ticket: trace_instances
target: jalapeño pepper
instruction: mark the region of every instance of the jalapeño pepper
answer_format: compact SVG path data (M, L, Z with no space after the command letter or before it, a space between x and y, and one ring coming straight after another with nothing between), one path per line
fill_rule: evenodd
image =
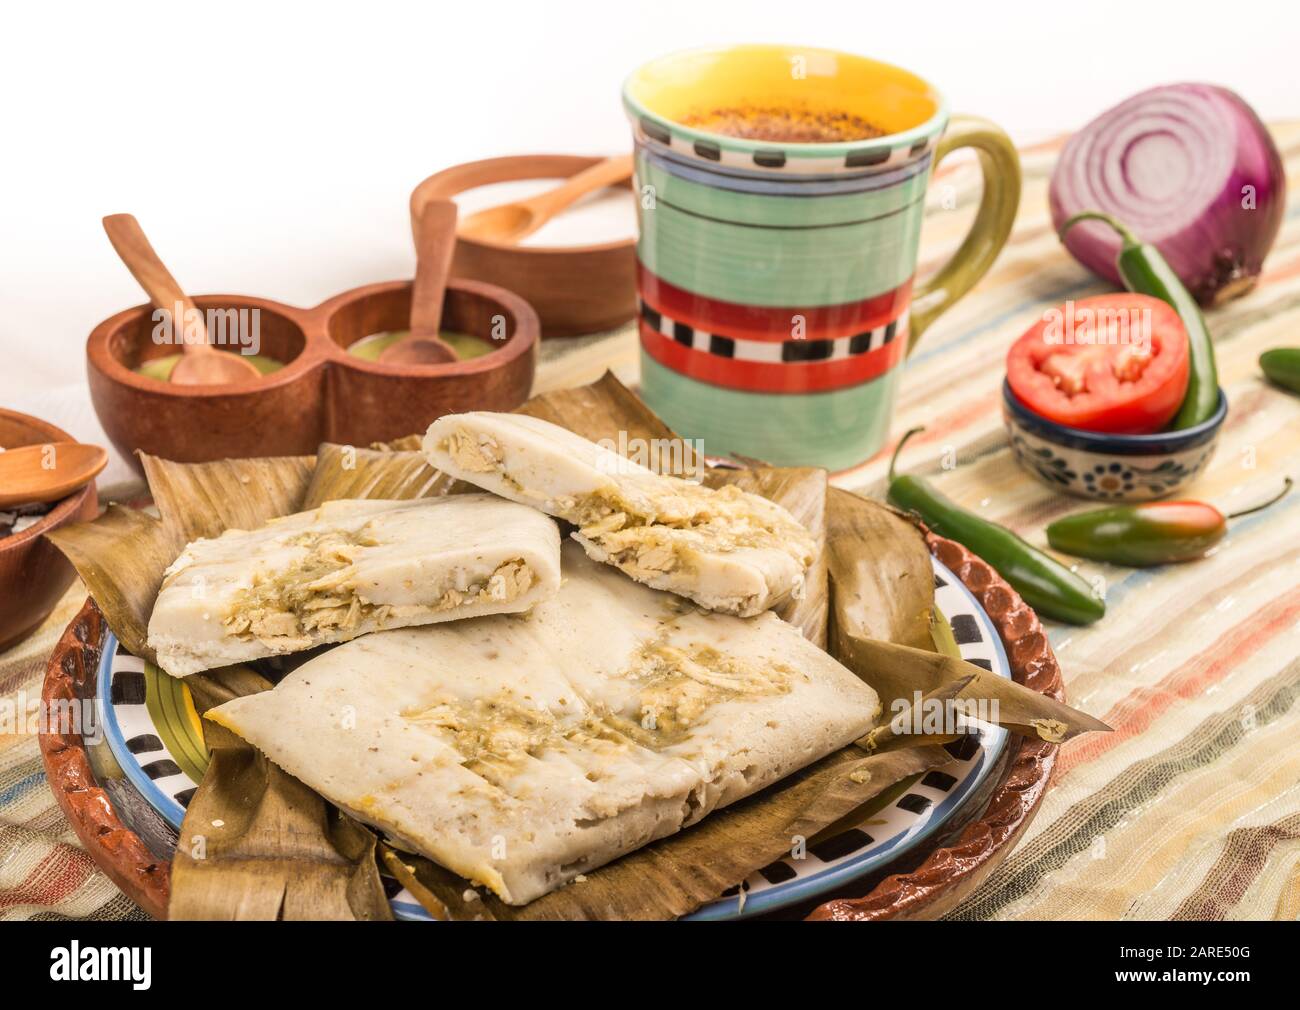
M895 476L895 467L899 452L910 437L923 429L915 428L905 434L896 447L889 469L888 501L901 510L916 513L935 533L961 543L997 570L1031 607L1044 616L1074 624L1090 624L1104 616L1105 606L1086 581L1009 530L965 510L939 492L925 479L909 475Z
M1271 381L1292 391L1300 392L1300 348L1275 348L1267 351L1260 355L1259 364L1264 373Z
M1158 298L1173 307L1178 314L1188 334L1190 363L1188 388L1180 408L1168 425L1166 430L1179 430L1195 426L1211 418L1218 408L1219 392L1213 344L1200 307L1156 247L1142 242L1124 225L1111 216L1098 211L1085 211L1074 215L1062 224L1059 233L1061 239L1076 222L1095 219L1112 227L1122 238L1122 246L1116 262L1117 269L1128 290Z
M1287 477L1282 492L1262 504L1224 516L1217 508L1205 503L1190 501L1156 502L1130 506L1113 506L1069 516L1051 523L1046 529L1048 540L1053 548L1072 555L1134 567L1141 567L1193 560L1202 556L1225 536L1227 521L1268 507L1286 494L1292 486L1292 479Z

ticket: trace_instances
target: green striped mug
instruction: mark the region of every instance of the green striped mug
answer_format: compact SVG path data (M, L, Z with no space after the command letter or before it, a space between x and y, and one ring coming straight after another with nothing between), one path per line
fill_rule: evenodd
M884 445L902 361L928 325L984 276L1008 238L1018 204L1020 181L1018 154L1005 133L985 120L949 117L945 101L926 81L889 64L827 50L763 44L688 51L660 58L638 69L623 86L624 106L633 124L639 225L638 284L643 398L680 435L700 440L708 454L749 456L780 465L819 465L835 471L857 465ZM953 258L924 284L913 284L926 189L935 163L962 146L976 149L985 179L982 201L972 229Z

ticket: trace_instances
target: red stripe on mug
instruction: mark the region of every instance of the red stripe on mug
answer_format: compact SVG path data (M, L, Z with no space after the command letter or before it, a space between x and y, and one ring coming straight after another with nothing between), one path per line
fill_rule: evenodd
M652 328L642 319L639 324L642 347L656 362L681 375L718 386L751 392L794 393L826 392L856 385L879 377L899 363L906 354L907 333L901 333L889 343L872 351L840 359L810 362L759 362L739 360L686 346Z
M638 287L642 297L651 307L667 316L701 330L749 339L780 341L791 339L796 317L804 319L801 337L809 339L835 338L875 329L899 317L909 305L912 283L911 278L895 289L865 300L818 307L769 307L749 306L711 298L689 292L660 279L638 261Z

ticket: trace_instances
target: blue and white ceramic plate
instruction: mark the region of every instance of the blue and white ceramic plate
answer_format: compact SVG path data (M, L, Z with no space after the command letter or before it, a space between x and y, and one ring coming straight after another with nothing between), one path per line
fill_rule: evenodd
M943 830L989 780L1007 744L1007 730L974 720L967 735L947 746L952 761L921 776L899 784L863 811L860 822L827 838L813 838L801 859L786 858L763 868L727 895L697 910L688 918L713 920L749 917L836 894L848 884L881 871ZM200 721L185 685L125 651L110 632L107 636L98 673L98 697L105 700L103 727L108 746L134 796L113 800L126 825L152 840L159 858L169 858L176 845L185 807L193 796L209 759ZM1009 679L1010 664L992 623L975 598L946 567L933 558L936 606L948 619L964 659ZM426 911L396 881L385 880L394 914L402 920L429 920Z

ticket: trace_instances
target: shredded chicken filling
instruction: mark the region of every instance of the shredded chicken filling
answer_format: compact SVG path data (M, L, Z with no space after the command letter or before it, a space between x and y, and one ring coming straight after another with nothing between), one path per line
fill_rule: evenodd
M444 444L445 449L459 467L471 472L485 473L500 469L504 456L502 450L496 441L487 435L479 436L463 428L456 428Z
M529 591L537 580L536 572L521 558L501 563L488 578L462 589L448 588L437 599L425 604L401 605L374 603L356 590L356 556L359 549L376 544L365 528L358 532L338 531L305 533L289 542L307 549L306 555L280 571L256 575L252 586L235 595L223 623L228 633L237 638L272 644L309 644L314 637L355 630L364 623L379 628L418 615L438 613L480 602L509 602Z
M734 698L778 695L788 693L797 674L791 667L781 663L762 665L724 654L710 646L695 646L689 651L658 641L642 646L629 678L644 685L639 696L639 716L641 727L671 736L684 733L713 707Z
M560 717L547 708L521 704L510 695L465 701L449 697L401 715L410 722L445 734L466 767L499 786L525 761L564 744L597 751L608 746L621 750L637 747L654 750L682 740L713 706L741 697L753 698L789 693L798 674L786 664L759 665L700 645L685 650L657 639L640 648L623 676L638 687L633 719L598 706L578 718Z
M751 496L730 484L709 493L683 480L683 488L655 503L653 519L637 513L635 505L612 490L557 502L562 516L577 525L582 536L601 547L613 563L635 578L649 579L658 575L685 568L692 553L726 553L743 547L785 550L806 567L813 561L814 545L807 532L772 510L762 509Z

